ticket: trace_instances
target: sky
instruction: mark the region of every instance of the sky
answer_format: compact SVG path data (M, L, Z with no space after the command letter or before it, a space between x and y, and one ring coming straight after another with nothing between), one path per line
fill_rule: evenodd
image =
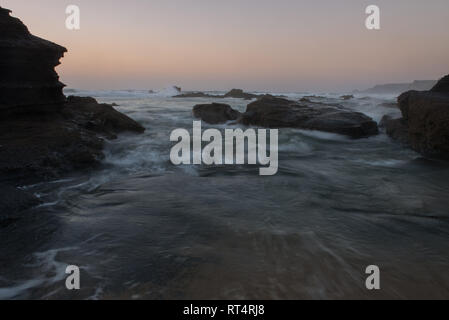
M159 89L172 85L179 85L185 90L224 90L238 87L247 90L288 92L321 91L333 92L367 88L376 84L431 79L438 79L449 72L449 0L424 1L420 0L312 0L170 0L77 0L1 0L0 6L13 10L13 15L21 19L34 34L64 46L69 50L57 70L62 81L70 88L89 89ZM68 5L78 5L81 12L81 29L76 32L65 27L66 14L65 10ZM365 26L365 7L376 4L380 9L381 30L368 30Z

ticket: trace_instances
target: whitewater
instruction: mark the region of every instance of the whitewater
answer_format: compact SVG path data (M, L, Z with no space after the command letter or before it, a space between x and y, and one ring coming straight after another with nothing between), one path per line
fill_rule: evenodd
M153 93L144 90L96 91L68 89L65 93L93 97L100 102L117 104L117 109L139 122L147 129L143 135L127 134L106 143L105 156L100 169L75 173L62 179L22 187L38 196L43 203L31 210L24 220L6 227L0 235L1 249L0 299L67 299L71 298L90 299L230 299L439 298L449 297L449 277L446 271L449 263L449 198L449 168L440 162L430 160L393 141L383 131L377 136L356 140L335 134L295 129L279 129L279 167L276 176L259 176L258 166L244 165L221 166L189 165L174 166L170 161L170 134L174 128L192 129L192 106L217 101L209 98L172 98L177 93L172 88ZM391 106L396 96L356 94L353 99L343 101L337 94L307 93L281 93L293 101L313 94L312 101L341 105L348 109L362 112L379 122L384 115L400 116L399 110ZM381 271L382 290L373 293L365 289L365 267L377 264ZM81 290L72 293L64 287L66 265L78 265L81 270ZM219 100L242 112L249 102L240 99L227 98ZM208 125L203 123L204 128L238 128L238 125Z

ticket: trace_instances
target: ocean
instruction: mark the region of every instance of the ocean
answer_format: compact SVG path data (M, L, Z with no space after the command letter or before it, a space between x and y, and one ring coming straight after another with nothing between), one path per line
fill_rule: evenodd
M384 298L449 298L449 293L449 210L449 167L443 163L426 159L413 151L391 140L382 132L377 136L356 140L335 134L295 129L279 129L279 170L275 176L259 176L259 166L242 165L220 166L190 165L174 166L170 161L170 133L177 128L192 129L192 106L217 100L202 98L173 98L173 89L152 93L140 90L102 91L67 90L66 94L93 96L100 102L119 104L116 108L142 124L147 129L143 135L126 134L107 142L102 166L96 170L76 173L60 179L22 187L38 196L44 202L29 212L24 219L6 227L0 234L1 251L0 299L303 299ZM395 96L355 94L353 99L342 101L337 94L318 94L317 101L342 104L347 109L363 112L379 122L383 115L400 116L399 110L388 106L395 101ZM67 264L79 266L81 273L81 290L68 291L65 286ZM380 266L381 290L372 292L365 287L366 269L370 265ZM248 101L230 98L218 101L244 112ZM314 93L282 93L290 99L297 99ZM236 128L238 125L208 125L203 122L203 128Z

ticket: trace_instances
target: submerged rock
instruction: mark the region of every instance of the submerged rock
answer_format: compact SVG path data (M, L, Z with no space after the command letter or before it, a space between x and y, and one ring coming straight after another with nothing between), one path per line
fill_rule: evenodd
M317 130L346 135L355 138L365 137L378 134L378 130L377 123L367 116L361 113L344 110L333 106L318 105L310 106L300 104L296 102L267 95L248 105L246 111L242 116L240 123L247 125L252 125L275 128L281 128L285 127L306 129L311 130Z
M193 115L198 118L210 124L218 124L225 123L231 120L237 120L241 115L241 113L231 108L229 105L225 104L215 103L210 104L203 104L194 106L193 111Z
M248 100L254 99L260 97L259 95L258 95L247 93L240 89L233 89L223 95L213 95L202 92L188 92L178 95L174 96L174 98L227 98L236 98Z
M247 93L240 89L233 89L224 95L225 98L238 98L248 100L254 99L259 97L259 95L258 95Z
M406 139L408 144L416 151L430 157L438 158L449 159L449 93L448 86L449 76L445 76L429 91L409 91L402 94L398 97L398 103L402 113L402 122L407 130L407 135L401 139ZM390 127L394 124L387 124L387 132L394 130ZM394 135L389 133L394 140L398 138Z
M401 143L408 145L408 130L407 123L401 118L393 118L389 115L385 115L381 120L378 127L385 128L386 134Z
M399 107L397 103L398 102L383 102L385 103L381 103L379 106L387 108L398 109Z
M61 63L59 61L67 50L63 47L30 34L26 26L18 19L10 16L11 11L0 7L0 112L11 109L15 112L22 111L44 112L53 110L66 100L62 90L64 86L59 80L55 67Z
M207 93L201 92L189 92L174 96L174 98L223 98L223 96L206 94Z

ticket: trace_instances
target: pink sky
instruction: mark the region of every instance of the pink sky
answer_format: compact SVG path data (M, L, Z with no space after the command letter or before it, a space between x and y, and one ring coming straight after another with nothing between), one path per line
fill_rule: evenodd
M102 0L92 1L82 0L69 2L57 0L26 1L22 0L2 0L2 6L9 9L27 25L32 33L67 47L69 51L58 68L62 81L72 88L97 89L157 89L176 84L187 90L223 90L238 87L248 90L275 91L339 91L365 88L379 83L404 82L420 79L436 79L449 72L449 0L422 1L418 0L375 1L331 0L302 1L298 0L231 0L225 1L207 0L191 0L175 1L153 0L110 1ZM369 31L364 27L365 7L371 4L377 4L381 10L381 31ZM75 4L81 8L81 31L70 31L65 28L65 6Z

